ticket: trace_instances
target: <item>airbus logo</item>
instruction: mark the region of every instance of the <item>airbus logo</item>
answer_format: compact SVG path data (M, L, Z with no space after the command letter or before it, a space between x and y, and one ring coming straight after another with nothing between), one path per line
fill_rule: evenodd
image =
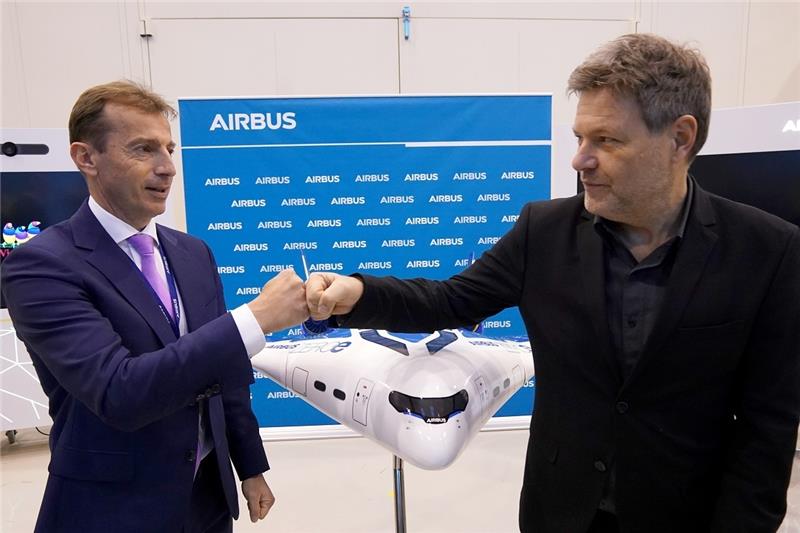
M239 243L234 245L233 251L238 252L264 252L269 250L269 246L268 243Z
M800 117L796 120L792 121L794 120L788 119L782 130L782 133L793 132L800 132Z
M282 270L289 269L293 268L293 265L289 264L267 264L261 266L259 272L264 273L272 273L281 272Z
M261 291L261 287L239 287L236 291L236 295L239 296L258 295Z
M293 225L293 220L270 220L268 221L259 221L257 228L260 229L292 229Z
M267 393L267 399L286 399L295 398L298 396L292 392L286 391L276 391Z
M209 131L213 131L220 129L225 131L236 130L261 130L268 129L272 130L285 129L290 130L296 128L296 120L294 112L285 112L283 113L229 113L224 116L221 114L216 114L210 126Z
M219 274L245 274L245 267L242 265L238 265L236 266L218 266L217 269Z
M218 230L242 230L242 222L213 222L208 224L207 231Z
M339 262L335 263L316 263L309 266L309 272L320 271L339 271L343 270L343 263Z
M240 181L239 177L216 177L212 178L207 178L205 182L205 186L224 186L239 185Z
M257 185L269 185L290 184L291 179L290 176L260 176L256 178L255 183Z
M247 199L233 200L230 206L231 208L252 207L266 207L266 200L262 198L263 199Z

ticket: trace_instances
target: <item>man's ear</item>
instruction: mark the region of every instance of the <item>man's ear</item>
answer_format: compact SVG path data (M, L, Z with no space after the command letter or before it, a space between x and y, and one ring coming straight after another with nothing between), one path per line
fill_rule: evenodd
M692 156L692 150L696 141L698 126L696 118L691 115L682 115L673 123L672 128L673 143L675 148L675 157L688 163Z
M73 142L70 146L70 155L73 161L83 175L87 177L92 177L97 174L96 159L97 151L90 144L82 142Z

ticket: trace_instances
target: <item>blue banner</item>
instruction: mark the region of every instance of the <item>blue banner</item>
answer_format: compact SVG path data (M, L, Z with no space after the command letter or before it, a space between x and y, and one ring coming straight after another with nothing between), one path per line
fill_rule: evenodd
M443 279L464 269L471 259L492 246L512 226L525 202L550 198L551 122L551 95L484 95L480 96L411 96L300 98L188 99L179 101L181 141L188 231L206 241L215 253L229 309L251 300L269 278L288 266L302 274L301 249L307 257L309 270ZM253 388L253 406L262 426L309 425L331 421L269 380L259 378ZM518 310L511 308L485 321L484 334L501 337L526 335ZM530 414L532 389L525 388L500 410L503 415ZM270 335L273 340L301 334L300 327Z

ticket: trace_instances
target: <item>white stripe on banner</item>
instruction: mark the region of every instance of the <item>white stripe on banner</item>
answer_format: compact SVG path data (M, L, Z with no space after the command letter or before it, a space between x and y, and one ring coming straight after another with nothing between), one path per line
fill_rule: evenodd
M452 146L545 146L553 144L551 140L507 140L503 141L459 141L427 142L415 142L405 143L406 147L411 148L439 147Z
M185 150L201 149L242 148L270 148L303 147L344 146L377 146L400 145L410 148L445 147L452 146L545 146L553 144L551 140L507 140L505 141L441 141L419 142L364 142L342 143L307 143L285 144L263 144L196 146L182 146L181 148Z

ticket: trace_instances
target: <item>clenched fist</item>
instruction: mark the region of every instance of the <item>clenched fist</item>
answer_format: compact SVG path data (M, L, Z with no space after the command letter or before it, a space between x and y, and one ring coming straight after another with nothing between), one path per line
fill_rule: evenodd
M306 299L306 293L303 281L291 268L282 271L264 285L259 296L247 304L254 315L264 333L268 333L281 330L301 323L310 317Z
M364 289L362 281L357 278L331 273L313 273L306 283L306 290L307 306L312 318L316 320L324 320L333 315L340 315L349 313L361 297Z

